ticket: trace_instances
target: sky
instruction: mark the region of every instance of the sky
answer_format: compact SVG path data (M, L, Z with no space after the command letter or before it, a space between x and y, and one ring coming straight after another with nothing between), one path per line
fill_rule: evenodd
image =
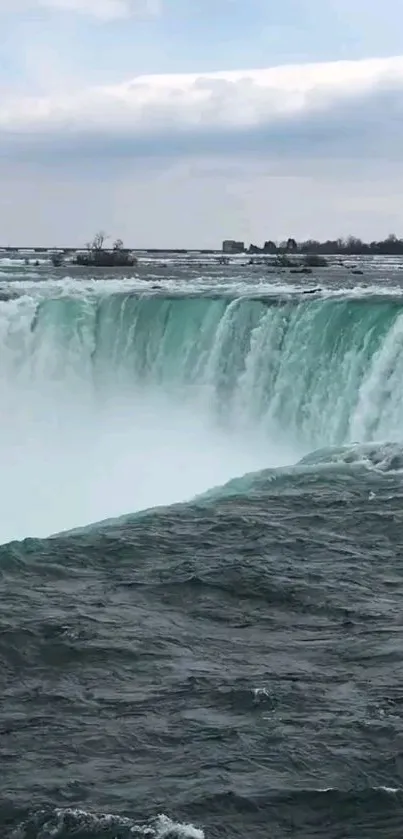
M398 0L254 0L107 0L0 0L0 245L81 246L101 228L113 238L121 237L128 247L219 247L226 237L260 244L266 239L339 237L353 234L369 240L393 233L403 236L403 55L402 42L403 4Z

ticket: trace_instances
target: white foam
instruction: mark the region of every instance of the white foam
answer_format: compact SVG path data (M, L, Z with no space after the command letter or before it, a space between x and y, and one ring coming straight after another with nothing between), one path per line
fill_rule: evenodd
M67 274L60 278L41 278L38 273L32 274L25 272L18 276L18 282L4 283L3 287L28 293L33 293L46 297L56 295L102 296L113 293L126 293L131 292L150 293L167 292L180 295L189 294L219 294L223 296L258 297L270 299L279 297L286 298L300 297L308 302L316 298L341 299L365 299L373 297L388 298L403 298L403 287L379 282L345 288L337 288L322 281L300 282L285 282L272 276L269 281L266 275L252 280L249 274L231 277L218 275L214 278L209 275L198 275L185 278L175 278L147 272L146 276L134 271L132 276L101 279L94 277L83 277L77 278ZM313 295L305 293L311 288L321 288ZM161 289L152 289L157 283Z
M124 831L127 838L140 839L166 839L168 837L178 839L204 839L204 831L192 825L174 821L164 814L158 815L155 819L142 823L138 823L129 818L111 814L96 814L77 808L56 808L52 813L41 812L36 814L35 820L42 824L36 835L38 839L57 839L65 834L66 829L72 828L72 834L88 835L99 834L100 838L106 832L114 829ZM28 822L24 822L12 832L11 839L26 839L33 834Z
M204 839L204 831L195 827L191 824L184 824L172 821L171 819L164 815L159 815L156 821L156 839L163 839L168 836L172 837L172 834L176 834L179 839Z
M401 791L400 788L397 788L385 786L381 786L379 787L375 787L376 790L382 791L386 793L391 795L395 795L399 793Z

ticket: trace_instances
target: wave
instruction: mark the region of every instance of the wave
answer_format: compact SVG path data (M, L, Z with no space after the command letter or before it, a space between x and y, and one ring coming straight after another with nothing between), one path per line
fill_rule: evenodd
M342 790L334 787L301 789L282 791L273 789L261 799L258 795L247 798L238 794L230 793L206 797L191 808L203 814L205 821L212 822L213 830L210 835L227 835L231 825L235 835L246 835L267 836L268 823L275 829L298 820L301 836L319 835L324 820L329 823L330 836L339 836L342 829L356 830L358 836L363 831L370 831L371 836L399 835L402 789L383 786L373 786L360 790ZM4 835L10 839L68 839L75 836L84 839L203 839L208 833L192 824L176 821L164 815L140 823L132 818L111 814L97 814L74 808L51 808L37 811L18 821L17 825ZM217 824L217 813L221 813L220 825Z
M375 468L400 469L403 410L403 299L389 296L343 297L320 295L290 297L169 294L164 292L114 291L112 282L71 286L69 293L28 289L16 299L0 299L0 398L4 409L0 421L0 457L5 478L1 501L8 527L0 526L0 538L43 535L161 504L185 500L242 475L297 465L319 469L321 462L366 463Z
M296 487L298 483L304 485L308 477L314 476L318 481L325 479L329 488L336 477L351 476L355 472L357 477L371 471L379 475L400 474L403 470L403 445L390 443L356 444L317 450L307 455L294 465L271 469L258 470L232 479L223 485L211 488L194 499L199 502L213 501L219 498L259 493L268 489L272 491L276 488L281 491L289 484Z
M185 839L204 839L204 832L190 824L183 824L172 820L164 815L160 815L156 818L143 823L138 823L134 820L129 818L111 814L98 814L90 813L84 810L72 808L57 808L53 810L41 810L24 820L11 832L10 839L67 839L76 835L84 839L127 839Z

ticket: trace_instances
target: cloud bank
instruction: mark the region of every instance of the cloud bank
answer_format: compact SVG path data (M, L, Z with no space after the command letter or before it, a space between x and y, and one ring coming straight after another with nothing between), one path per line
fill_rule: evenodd
M37 155L91 156L141 157L256 153L265 156L304 158L308 155L343 159L354 157L395 155L400 151L403 138L403 57L384 59L282 67L259 70L181 75L140 76L119 85L83 89L68 95L54 97L9 99L0 110L0 147L11 156L33 158Z
M195 74L139 75L121 84L82 88L63 96L3 98L0 114L0 226L8 244L24 239L46 244L83 244L99 226L139 247L216 247L226 236L257 241L272 238L346 235L351 232L371 238L402 230L403 57L275 67L259 70Z

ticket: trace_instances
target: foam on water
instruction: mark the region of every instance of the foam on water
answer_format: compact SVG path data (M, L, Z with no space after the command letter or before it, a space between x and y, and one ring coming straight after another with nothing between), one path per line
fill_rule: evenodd
M48 296L72 294L104 296L109 293L165 293L181 295L190 294L219 294L220 296L249 297L257 296L269 299L303 297L311 289L317 290L316 296L321 298L344 299L388 298L403 299L403 289L401 285L378 280L359 284L347 284L341 287L327 281L325 275L319 279L305 277L300 281L283 278L274 274L268 276L266 271L252 275L241 268L230 276L217 270L203 274L199 270L190 272L185 281L183 277L158 273L149 268L146 273L134 271L132 275L106 278L92 277L83 277L77 278L68 274L62 277L48 277L40 274L30 268L22 267L20 273L13 275L12 289L28 294ZM0 268L0 288L9 288L9 273ZM158 284L158 289L152 287Z
M74 808L56 809L48 813L41 811L37 812L35 816L17 827L11 835L11 839L27 839L33 835L33 829L36 839L56 839L74 835L87 836L91 839L95 836L100 839L104 836L111 836L111 830L118 839L171 839L204 839L204 831L192 825L176 822L163 814L147 822L138 823L132 819L112 814L97 814Z

